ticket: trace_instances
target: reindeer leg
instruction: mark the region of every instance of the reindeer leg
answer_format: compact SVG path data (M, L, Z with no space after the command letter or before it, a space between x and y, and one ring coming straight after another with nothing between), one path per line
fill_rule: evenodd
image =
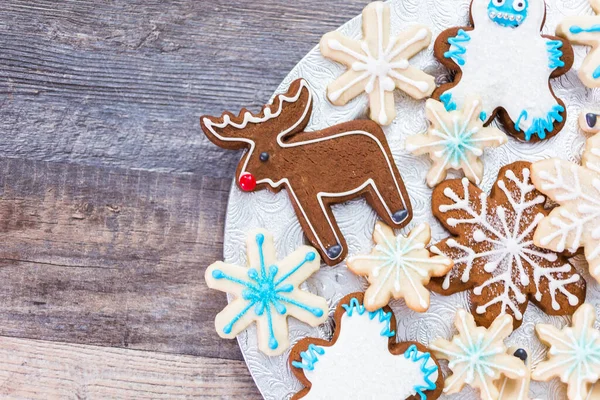
M333 214L327 199L317 197L317 195L295 193L292 189L288 187L288 191L296 212L296 214L307 238L319 251L325 263L331 266L335 265L343 260L347 254L347 245Z
M366 193L365 198L371 206L385 223L393 227L398 228L406 226L412 219L412 210L410 205L410 201L402 182L396 177L390 175L384 179L380 179L372 184Z

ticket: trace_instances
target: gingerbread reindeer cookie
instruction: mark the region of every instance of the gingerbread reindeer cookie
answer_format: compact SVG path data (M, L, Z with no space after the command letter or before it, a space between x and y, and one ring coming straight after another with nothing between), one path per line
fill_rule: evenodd
M541 35L540 31L545 22L546 6L544 0L473 0L471 4L471 27L452 28L443 32L436 41L434 48L436 57L447 67L457 73L454 81L437 89L433 97L440 99L450 109L462 109L469 95L476 93L482 97L482 120L488 125L497 116L509 133L524 141L539 141L556 135L563 127L566 120L566 109L564 103L554 95L548 79L563 75L571 68L573 61L573 50L569 42L561 38Z
M348 122L319 131L309 132L304 131L311 117L313 98L307 82L301 79L292 83L286 94L276 96L273 103L265 106L261 113L255 115L244 109L238 116L226 112L220 117L201 117L201 126L207 137L215 144L226 149L247 149L239 164L237 171L237 182L243 191L266 189L277 192L285 188L295 209L298 218L309 241L316 247L328 265L335 265L344 259L347 253L347 247L331 209L332 205L363 196L387 224L397 228L405 226L412 218L410 201L382 130L376 123L366 120Z
M467 290L470 296L471 310L477 323L487 327L501 315L508 314L514 317L515 328L521 325L524 313L530 300L548 315L571 315L585 299L586 283L564 255L534 245L534 233L540 222L550 213L544 206L546 199L531 183L531 164L527 162L516 162L501 169L497 180L489 196L466 179L445 181L435 189L432 202L433 214L453 236L431 247L433 253L447 256L454 260L454 267L445 277L432 279L430 287L439 293L450 294Z
M331 341L309 338L299 341L293 348L289 359L291 370L305 387L291 399L313 400L333 399L356 400L370 399L387 400L408 400L438 399L443 388L443 377L437 361L426 347L414 342L396 342L396 320L389 306L370 313L363 305L363 295L358 292L342 298L335 312L336 331Z

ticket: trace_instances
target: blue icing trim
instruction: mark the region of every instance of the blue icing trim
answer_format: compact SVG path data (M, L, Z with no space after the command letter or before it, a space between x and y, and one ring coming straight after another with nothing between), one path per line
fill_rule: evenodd
M423 392L437 389L436 388L436 383L431 380L431 376L438 371L438 367L435 364L429 367L426 365L430 362L431 357L430 353L420 353L416 345L411 345L408 349L404 354L404 357L414 362L422 361L420 367L421 371L424 375L424 380L427 385L418 385L413 388L420 396L421 400L426 400L427 398L426 394Z
M310 371L314 370L315 363L319 361L318 357L325 354L325 350L321 347L317 346L311 343L308 347L307 351L300 353L301 362L295 361L291 362L293 367Z
M471 39L470 35L460 28L456 37L449 38L448 42L450 45L450 50L444 53L444 57L447 58L453 59L457 64L461 66L465 65L465 61L463 57L466 53L466 48L464 44L465 42L469 42Z
M542 140L546 138L547 132L551 132L554 128L554 122L563 122L563 117L559 114L565 111L564 107L558 104L556 104L549 112L545 118L538 118L534 119L529 129L525 133L525 140L528 141L536 134ZM520 115L515 124L515 129L519 132L521 132L520 125L521 121L528 119L528 114L526 110L523 110Z
M454 111L457 109L457 105L452 99L452 95L450 92L446 92L440 96L440 100L444 105L446 111L451 112L449 111Z
M588 33L599 32L600 32L600 24L596 24L598 25L594 25L589 28L585 28L578 26L573 26L569 29L572 34Z
M558 40L553 40L546 43L548 49L549 55L549 67L552 69L560 68L565 66L565 62L561 60L563 53L560 49L563 45L562 41Z
M267 268L265 264L263 249L264 239L264 234L256 234L256 241L259 250L260 272L253 268L249 269L247 273L249 280L245 281L226 274L219 270L213 270L212 277L217 280L224 279L247 287L242 293L242 298L248 302L247 306L230 321L223 329L224 334L230 334L235 324L252 308L257 316L263 316L266 312L269 330L269 347L273 350L277 348L279 344L275 338L272 321L272 312L276 312L281 315L287 314L287 303L309 312L317 317L323 317L324 311L318 308L314 308L283 295L287 293L291 293L295 287L285 281L308 262L314 261L317 253L309 252L301 262L284 275L278 278L279 267L272 265Z
M392 313L383 311L383 309L380 309L374 312L368 312L369 320L374 320L377 316L380 323L386 323L380 334L385 337L394 337L396 334L395 330L391 330L391 323ZM349 303L342 305L346 312L349 317L352 317L355 310L358 315L362 315L365 313L366 309L356 298L352 298Z
M481 121L485 122L487 119L487 113L484 111L481 112L479 117Z
M600 78L600 66L594 70L593 75L592 75L594 79L596 79Z

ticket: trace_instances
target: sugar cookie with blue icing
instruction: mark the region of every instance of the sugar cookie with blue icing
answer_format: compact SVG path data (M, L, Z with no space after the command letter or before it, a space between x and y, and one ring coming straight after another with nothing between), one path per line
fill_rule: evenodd
M389 306L371 313L363 306L363 293L354 293L341 300L334 315L336 330L331 340L307 338L300 341L293 347L289 360L291 370L305 388L293 396L291 400L327 400L331 399L358 400L370 399L385 400L416 400L437 399L441 394L443 386L443 375L436 358L432 356L431 351L421 344L412 342L396 342L396 320Z
M287 320L289 316L293 317L312 326L318 326L327 320L329 308L325 299L300 289L299 286L320 269L320 258L316 250L308 246L303 246L280 261L277 260L273 236L264 230L257 230L248 235L246 246L247 258L247 266L240 266L218 261L208 267L205 273L205 279L209 288L231 294L234 298L225 309L216 316L215 323L217 333L224 338L234 338L252 324L256 322L259 349L268 356L281 355L290 345Z
M596 15L591 15L571 16L564 19L557 27L556 34L561 37L565 38L578 45L591 46L591 50L584 60L579 71L579 76L582 82L589 88L596 88L600 87L600 0L589 0L590 5Z
M540 31L545 24L546 6L544 0L473 0L471 4L471 26L447 29L436 40L434 50L436 57L449 69L456 72L453 82L443 85L434 92L433 97L442 101L449 110L462 109L470 95L478 94L482 101L482 118L486 126L497 117L507 132L520 140L535 142L547 139L559 133L565 124L567 113L564 102L555 96L549 81L566 73L573 65L573 49L567 40L557 37L542 35Z

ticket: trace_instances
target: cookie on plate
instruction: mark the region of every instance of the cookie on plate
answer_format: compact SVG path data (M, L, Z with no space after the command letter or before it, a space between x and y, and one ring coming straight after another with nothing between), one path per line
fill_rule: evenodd
M267 104L258 115L243 109L238 116L226 112L220 117L201 117L201 127L210 141L225 149L247 149L238 166L237 181L240 188L245 191L267 189L276 192L285 189L295 210L299 221L308 239L319 251L325 263L335 265L343 260L347 254L347 245L330 206L363 196L386 224L400 229L411 221L412 215L410 200L381 126L369 120L355 120L318 131L305 132L311 116L313 96L307 82L301 78L292 83L287 93L276 96L272 104Z
M539 141L553 136L561 131L565 123L567 114L564 102L556 97L549 83L549 79L561 76L571 68L573 61L573 50L568 41L557 37L541 35L540 31L545 24L546 6L544 0L473 0L471 4L471 27L453 28L444 31L437 39L434 46L435 55L445 66L457 73L453 81L435 90L434 97L439 99L449 108L463 108L468 96L475 93L482 97L482 117L487 125L497 116L508 132L519 139L527 141Z
M600 133L588 140L582 159L582 166L566 161L558 159L550 159L534 163L532 169L532 180L537 189L560 205L539 223L533 238L536 245L553 251L574 253L583 247L589 266L591 275L600 283Z
M514 317L515 328L521 325L524 313L530 300L548 315L571 315L585 299L586 283L564 255L537 247L533 241L534 232L542 220L550 213L545 209L546 197L536 190L531 181L531 164L527 162L517 162L501 168L497 180L489 196L466 179L445 181L434 189L432 204L433 214L453 236L431 247L433 253L447 256L454 260L454 267L445 277L431 279L430 288L445 295L467 290L470 296L471 310L477 323L487 327L502 314L509 314Z
M424 287L429 283L431 276L439 277L444 276L453 266L453 261L444 256L433 256L426 248L431 239L431 230L428 224L422 224L414 228L407 237L400 235L396 236L393 230L379 221L374 228L373 238L375 245L371 253L367 255L358 255L351 257L347 260L347 266L354 273L361 276L366 276L370 285L365 294L364 305L368 311L375 311L387 305L391 299L404 299L408 307L417 312L425 312L429 307L430 292Z
M255 230L248 235L246 246L247 258L247 266L240 266L219 262L214 263L206 269L205 278L208 287L231 294L234 298L225 309L216 316L215 323L217 332L221 337L232 339L252 324L256 322L259 350L270 356L280 355L290 346L289 340L287 318L291 316L312 326L317 326L327 320L329 308L325 299L300 289L298 287L320 268L320 259L315 249L307 246L301 247L281 261L277 260L273 236L264 230Z
M290 366L294 374L306 388L293 396L292 400L303 399L361 399L395 400L406 399L415 400L436 399L440 396L443 385L443 375L436 360L427 348L417 343L407 342L396 342L396 320L389 306L370 313L363 305L363 296L360 292L345 297L340 302L334 315L336 328L335 334L330 341L309 338L299 341L293 348L289 358Z
M341 106L363 93L368 94L370 102L370 118L381 125L390 125L396 116L394 92L397 87L415 99L421 99L431 96L436 86L434 77L410 65L408 60L421 51L429 46L432 36L431 31L426 26L420 25L413 26L393 37L391 30L390 17L391 10L389 4L379 1L369 4L362 13L363 40L355 40L347 37L336 31L325 34L320 43L320 49L323 56L345 65L349 70L328 86L327 98L335 105Z

